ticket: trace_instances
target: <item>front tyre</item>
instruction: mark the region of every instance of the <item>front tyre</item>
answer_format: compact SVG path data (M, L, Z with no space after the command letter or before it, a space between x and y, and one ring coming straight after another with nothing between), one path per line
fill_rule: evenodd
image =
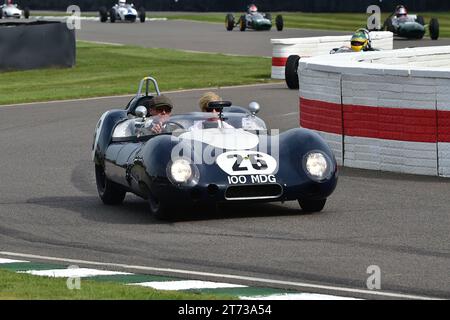
M30 15L30 10L27 6L24 10L24 17L25 19L29 19Z
M235 20L233 15L229 13L226 15L225 22L225 26L227 31L232 31L235 25Z
M240 18L239 25L240 23L240 31L245 31L246 29L246 19L245 15L242 15Z
M439 23L437 18L432 18L430 21L429 26L429 30L431 39L433 40L437 40L439 37Z
M285 69L285 80L287 85L289 89L299 89L298 64L299 65L300 56L296 55L290 55L287 60L286 62Z
M144 7L141 7L139 11L139 18L141 23L144 23L146 19L146 12Z
M166 203L162 201L156 197L150 192L149 191L147 201L148 201L150 212L156 219L161 220L169 220L174 219L176 215L173 208L172 208Z
M112 8L110 11L110 21L111 23L115 23L116 21L116 13L115 9Z
M100 20L103 24L104 23L108 20L108 13L106 7L102 6L101 8L100 6L99 13Z
M328 199L316 200L304 200L298 199L299 204L303 211L303 212L307 213L311 213L318 212L322 211L326 203L326 200Z
M99 195L104 204L109 205L118 205L122 203L125 197L126 193L119 185L111 181L107 178L103 167L99 165L95 165L95 173L97 189Z
M282 31L284 27L284 21L282 15L277 15L276 18L276 27L278 31Z

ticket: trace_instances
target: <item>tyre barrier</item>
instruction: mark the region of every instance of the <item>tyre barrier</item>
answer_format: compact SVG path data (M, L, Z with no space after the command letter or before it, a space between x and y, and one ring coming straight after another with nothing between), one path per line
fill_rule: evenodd
M69 30L65 22L49 21L44 21L43 20L27 22L20 21L14 22L0 22L0 71L26 70L39 68L54 67L71 67L75 66L76 50L75 34L74 30Z
M314 130L326 139L333 150L340 165L358 168L416 174L450 177L450 45L439 47L415 48L374 52L327 55L301 60L298 67L300 89L299 90L300 126Z
M301 57L310 57L329 53L332 49L344 46L349 46L351 35L344 36L331 36L315 37L297 38L275 39L270 39L273 46L272 61L272 70L271 77L274 79L285 79L285 67L287 60L290 55L297 55ZM393 49L393 35L391 32L379 31L370 32L373 47L385 50L389 50Z

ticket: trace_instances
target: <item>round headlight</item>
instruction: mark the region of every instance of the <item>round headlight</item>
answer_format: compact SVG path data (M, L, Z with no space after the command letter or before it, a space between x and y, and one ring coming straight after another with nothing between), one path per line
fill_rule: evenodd
M330 172L329 163L326 158L325 155L319 152L310 152L306 157L305 164L305 168L308 173L312 178L320 181L327 178Z
M190 163L190 162L185 159L178 159L174 161L173 161L170 167L170 172L171 176L175 182L180 183L184 183L188 181L192 176L192 169Z

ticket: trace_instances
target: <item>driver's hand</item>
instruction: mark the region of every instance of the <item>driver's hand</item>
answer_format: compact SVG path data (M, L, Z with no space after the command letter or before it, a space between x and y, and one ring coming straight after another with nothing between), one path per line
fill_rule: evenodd
M161 133L162 131L162 124L163 123L159 122L154 125L153 125L151 129L152 133L157 134Z

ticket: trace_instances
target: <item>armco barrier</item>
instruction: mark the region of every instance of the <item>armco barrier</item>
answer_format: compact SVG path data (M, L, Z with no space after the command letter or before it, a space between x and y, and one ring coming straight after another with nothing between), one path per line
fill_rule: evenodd
M299 66L300 98L300 125L317 131L326 139L336 154L338 162L345 166L368 169L450 177L450 45L441 47L415 48L372 52L326 55L300 60Z
M71 67L75 65L76 52L75 35L74 30L68 30L66 23L45 21L23 22L4 22L0 19L0 71L13 70L23 70L48 67Z
M329 53L332 49L344 46L349 46L351 35L345 36L333 36L315 37L297 38L275 39L270 39L273 46L272 61L272 78L277 79L285 79L285 66L287 59L290 55L298 55L301 57L310 57ZM393 33L380 31L378 32L370 32L373 47L386 50L393 49Z

